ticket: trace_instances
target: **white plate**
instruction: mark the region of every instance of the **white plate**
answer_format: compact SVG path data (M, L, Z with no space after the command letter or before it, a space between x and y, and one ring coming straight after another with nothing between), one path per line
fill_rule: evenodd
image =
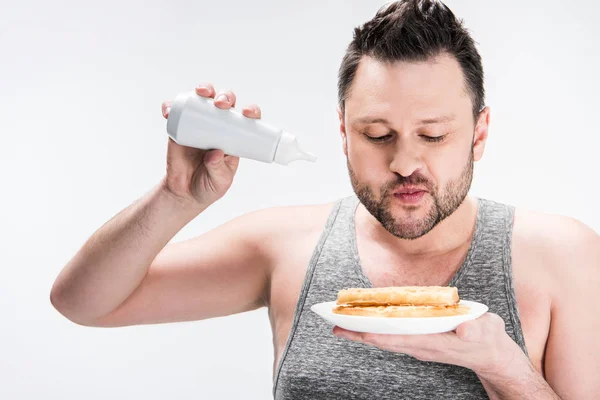
M461 300L459 304L470 307L469 313L463 315L439 317L413 318L376 317L364 316L356 316L336 314L331 310L336 306L336 301L319 303L311 306L311 310L329 322L342 328L349 330L360 332L384 334L424 334L439 333L453 331L457 326L466 321L476 319L488 311L488 307L484 304L472 301Z

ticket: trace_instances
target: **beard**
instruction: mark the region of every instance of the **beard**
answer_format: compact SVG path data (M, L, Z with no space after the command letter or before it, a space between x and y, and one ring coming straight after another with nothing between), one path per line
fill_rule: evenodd
M397 178L393 181L387 183L381 187L379 199L375 196L371 187L359 181L347 159L347 164L353 189L358 198L370 214L377 219L388 232L401 239L413 240L421 237L429 232L442 221L449 216L462 204L468 193L472 182L474 159L473 148L471 148L469 158L459 177L448 182L442 190L417 173L406 177L397 174ZM420 218L412 215L396 219L392 212L393 190L402 185L418 185L425 186L433 202L428 207L424 216ZM408 207L409 212L416 211L418 207Z

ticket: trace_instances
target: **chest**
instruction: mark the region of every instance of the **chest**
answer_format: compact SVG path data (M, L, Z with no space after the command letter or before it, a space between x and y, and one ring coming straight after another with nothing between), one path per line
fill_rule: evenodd
M297 296L301 296L299 303L294 302L294 307L300 307L301 312L296 314L292 341L280 340L280 344L289 342L288 347L276 358L282 360L275 372L275 399L309 398L314 399L345 398L366 399L395 399L402 398L421 399L442 398L465 399L480 399L487 398L485 391L476 375L470 370L453 365L420 361L407 355L385 351L366 345L335 337L331 332L331 326L310 310L310 305L333 298L337 287L345 285L356 285L359 279L351 258L331 252L322 258L325 262L318 263L314 270L309 270L306 278L311 282L310 291L300 281L296 282ZM279 321L279 327L292 325L291 320ZM293 318L293 311L288 303L286 315Z
M512 279L521 328L530 358L535 368L543 375L543 365L544 351L549 331L550 317L550 307L544 288L531 272L537 260L516 240L512 249L511 266L512 276L505 279ZM307 268L314 253L314 245L318 238L314 235L287 248L286 262L277 269L278 273L273 276L271 282L271 302L269 311L273 333L275 351L274 366L274 374L284 351L294 321L294 317L307 275ZM362 272L374 286L433 285L444 285L450 282L463 263L468 251L468 247L462 248L444 261L440 260L436 263L422 261L408 265L402 260L398 260L384 252L362 247L359 241L358 248ZM496 289L506 293L509 281L502 281ZM471 278L477 279L477 274L471 274ZM481 288L487 286L480 283Z
M469 246L459 248L454 252L443 257L417 256L406 258L401 258L388 251L377 250L376 246L366 241L359 241L357 246L362 272L374 287L401 286L443 286L449 284L462 264Z

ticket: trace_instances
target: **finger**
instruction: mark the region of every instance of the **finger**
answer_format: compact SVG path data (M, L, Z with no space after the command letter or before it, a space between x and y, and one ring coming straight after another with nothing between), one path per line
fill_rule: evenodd
M421 335L406 335L384 334L361 333L349 331L335 326L333 333L337 336L372 345L389 350L406 353L411 349L416 349L426 351L436 351L440 349L453 350L461 347L461 343L454 332L447 332L435 334Z
M196 93L200 96L212 98L214 98L215 94L215 90L213 85L209 82L203 82L205 83L200 83L196 88Z
M363 336L362 338L363 333L349 330L347 330L338 326L334 326L333 331L332 331L334 335L338 337L356 341L363 341Z
M464 341L473 342L477 342L481 334L479 327L479 322L475 320L470 320L472 321L467 321L459 325L456 329L456 334L458 338Z
M489 324L493 327L497 329L500 328L504 329L505 325L504 320L498 315L494 313L490 312L486 312L486 313L477 319L484 321Z
M223 184L230 182L237 167L238 157L232 157L225 154L220 150L215 149L208 152L205 156L205 166L207 171L210 176L212 184L216 183Z
M492 338L496 338L505 334L506 333L505 324L504 320L498 315L494 313L488 312L481 316L478 320L482 321L483 331L483 335L485 335Z
M162 114L164 118L168 118L169 113L172 102L170 101L166 101L162 103L161 108Z
M375 334L369 333L351 331L335 326L333 330L333 334L338 337L366 344L368 344L385 349L394 351L404 345L403 337L396 335Z
M239 164L240 158L235 156L227 155L224 156L224 161L231 171L235 173L237 170Z
M336 336L347 339L359 342L373 344L377 344L381 343L392 344L392 342L397 343L402 339L396 335L374 334L369 333L352 331L341 328L339 326L335 326L332 333Z
M224 90L219 92L219 93L215 98L214 102L217 107L223 109L227 109L235 106L236 98L235 94L230 90Z
M503 319L496 314L489 312L474 320L467 321L458 326L456 330L456 334L462 341L483 342L495 338L499 334L503 334L505 331L505 325Z
M247 117L251 118L260 119L262 116L261 110L259 106L255 104L251 104L251 105L244 106L242 109L242 114Z

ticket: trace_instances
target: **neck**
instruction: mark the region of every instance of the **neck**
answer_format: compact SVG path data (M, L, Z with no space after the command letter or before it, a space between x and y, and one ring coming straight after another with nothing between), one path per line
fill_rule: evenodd
M477 199L467 196L463 202L453 213L438 224L429 232L420 238L412 240L401 239L391 234L360 204L356 214L356 225L365 237L392 251L400 257L413 258L433 258L442 257L464 248L471 241L477 216Z

